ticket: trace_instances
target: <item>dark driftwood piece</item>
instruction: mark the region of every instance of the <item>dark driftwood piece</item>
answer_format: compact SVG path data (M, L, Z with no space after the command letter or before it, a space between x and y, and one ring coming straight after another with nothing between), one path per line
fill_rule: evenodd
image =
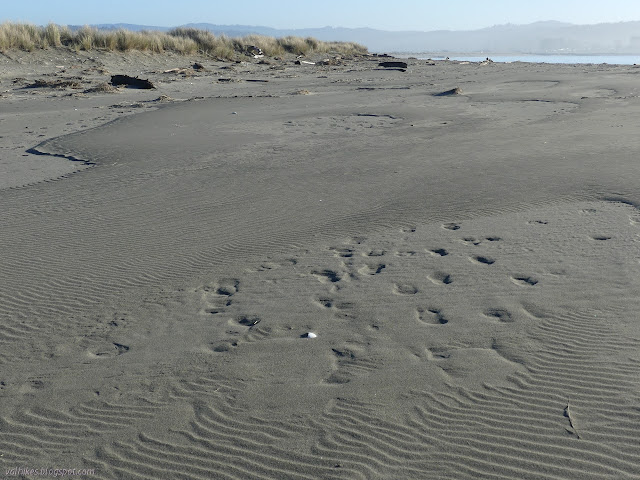
M111 84L115 86L125 85L129 87L137 88L142 89L153 89L156 87L149 80L141 79L136 77L132 77L125 75L113 75L111 78Z
M379 65L380 67L389 68L397 68L406 69L409 65L405 62L390 61L388 62L380 62Z
M449 96L458 95L462 94L462 90L458 87L455 87L455 88L445 91L433 94L435 95L433 96Z

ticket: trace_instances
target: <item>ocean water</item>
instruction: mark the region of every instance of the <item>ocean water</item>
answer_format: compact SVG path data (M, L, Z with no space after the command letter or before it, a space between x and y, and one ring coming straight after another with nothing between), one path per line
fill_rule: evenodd
M567 64L610 64L629 65L640 64L640 55L494 55L488 54L481 56L470 56L451 54L447 56L451 60L477 62L484 61L487 57L496 62L510 63L515 62L544 63ZM420 59L444 60L446 56L442 54L424 53L404 53L395 55L396 57L403 58L413 57Z

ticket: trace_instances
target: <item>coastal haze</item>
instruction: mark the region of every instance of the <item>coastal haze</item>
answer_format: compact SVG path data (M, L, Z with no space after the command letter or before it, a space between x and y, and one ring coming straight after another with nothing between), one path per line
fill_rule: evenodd
M509 62L399 58L291 40L278 54L260 54L249 36L223 55L96 48L90 42L30 49L3 49L0 59L0 471L6 478L65 477L111 479L493 479L560 480L640 479L640 162L640 66ZM380 42L380 51L428 49L476 52L486 42L514 53L550 53L537 48L595 48L586 53L633 53L635 24L579 26L556 22L416 34L359 28L354 14L343 29L267 29L197 24L218 34L313 35L319 39ZM135 30L142 26L93 21L89 10L86 21L65 22ZM114 81L123 77L152 88L127 88ZM149 13L149 24L169 24ZM140 21L132 6L130 22Z
M327 41L354 41L365 45L373 52L440 52L467 53L481 52L507 54L640 54L640 22L605 23L593 25L576 25L554 21L546 21L523 25L504 24L475 30L437 31L389 31L367 28L344 28L334 27L291 29L278 29L260 26L240 25L218 25L207 23L191 23L184 26L207 30L216 34L234 37L255 34L279 37L290 35L315 38ZM121 24L99 24L98 28L114 29L121 28L136 30L168 30L168 27Z

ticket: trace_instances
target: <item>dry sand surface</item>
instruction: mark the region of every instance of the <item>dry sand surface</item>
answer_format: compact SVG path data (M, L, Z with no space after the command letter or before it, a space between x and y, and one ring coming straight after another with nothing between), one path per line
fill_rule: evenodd
M633 66L428 63L410 59L407 72L378 68L378 57L343 58L334 65L294 65L294 59L233 63L171 55L49 52L29 54L10 51L0 58L0 457L4 476L12 467L93 469L87 479L640 479L640 68ZM155 83L157 90L97 88L114 74L138 75ZM62 86L29 88L38 79ZM195 60L207 70L188 70ZM459 87L458 95L435 95Z

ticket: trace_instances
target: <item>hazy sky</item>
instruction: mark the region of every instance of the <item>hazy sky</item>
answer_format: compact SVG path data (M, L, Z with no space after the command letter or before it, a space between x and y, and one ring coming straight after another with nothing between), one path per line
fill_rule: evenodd
M318 0L311 1L299 0L110 0L103 1L80 0L0 0L0 21L21 21L39 24L51 22L63 24L129 23L162 26L175 26L187 23L199 23L258 25L279 28L297 28L330 26L365 27L389 30L427 30L449 29L454 30L475 29L505 23L523 24L544 20L554 20L583 24L640 20L640 0L535 0L531 1L507 0Z

